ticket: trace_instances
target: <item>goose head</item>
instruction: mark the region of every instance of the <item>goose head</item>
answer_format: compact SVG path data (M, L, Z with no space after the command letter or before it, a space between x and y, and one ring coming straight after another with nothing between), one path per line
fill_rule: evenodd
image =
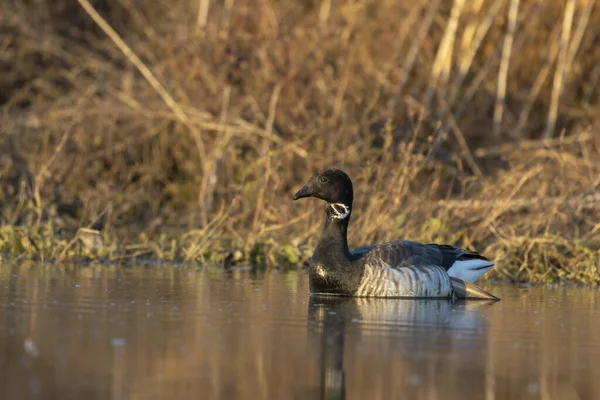
M297 200L301 198L314 197L323 200L327 202L333 218L342 219L346 218L350 213L353 200L353 186L350 178L346 173L338 169L324 169L315 173L303 187L293 195L293 200Z

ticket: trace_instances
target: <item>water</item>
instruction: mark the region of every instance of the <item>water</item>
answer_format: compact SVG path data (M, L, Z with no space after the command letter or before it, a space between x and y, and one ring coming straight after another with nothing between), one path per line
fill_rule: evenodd
M228 273L191 268L165 267L99 267L20 265L0 265L0 399L339 399L600 399L600 299L598 290L574 288L539 288L484 284L486 288L503 299L499 303L392 300L324 299L309 298L307 276L300 272L276 272L265 274L247 271Z

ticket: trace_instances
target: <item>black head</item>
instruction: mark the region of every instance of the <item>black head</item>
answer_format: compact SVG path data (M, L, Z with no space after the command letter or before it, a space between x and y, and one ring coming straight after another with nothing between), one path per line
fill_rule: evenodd
M315 197L326 201L329 203L341 203L351 208L353 200L353 186L350 178L346 173L338 169L324 169L315 173L309 180L306 185L297 192L293 197L294 200L307 197Z

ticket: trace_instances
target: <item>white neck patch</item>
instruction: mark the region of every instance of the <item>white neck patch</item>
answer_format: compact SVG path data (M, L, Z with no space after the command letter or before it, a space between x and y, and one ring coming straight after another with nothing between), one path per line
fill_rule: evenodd
M329 207L331 211L331 215L333 219L344 219L348 217L350 213L350 207L349 207L342 203L329 203L328 206Z

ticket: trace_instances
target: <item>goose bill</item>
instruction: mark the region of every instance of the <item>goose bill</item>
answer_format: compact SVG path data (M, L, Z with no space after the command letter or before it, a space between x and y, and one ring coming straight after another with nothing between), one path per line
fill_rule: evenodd
M301 198L312 197L315 193L312 188L311 188L307 185L303 186L299 191L294 194L293 199L293 200L297 200Z

